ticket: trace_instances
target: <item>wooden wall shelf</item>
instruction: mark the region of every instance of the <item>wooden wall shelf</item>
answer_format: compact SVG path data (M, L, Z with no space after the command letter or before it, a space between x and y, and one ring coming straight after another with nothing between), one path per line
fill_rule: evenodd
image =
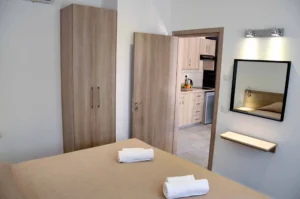
M277 144L270 142L247 136L240 134L232 132L228 132L221 134L221 138L244 145L260 150L267 152L270 152L275 153L277 145Z

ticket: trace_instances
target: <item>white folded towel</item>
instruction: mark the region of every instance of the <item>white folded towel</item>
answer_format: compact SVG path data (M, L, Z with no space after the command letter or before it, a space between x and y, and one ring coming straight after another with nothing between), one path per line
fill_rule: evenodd
M164 185L163 190L164 194L167 199L173 199L185 197L196 196L204 195L208 193L209 189L209 184L207 180L205 179L201 180L193 180L183 181L169 182L165 182Z
M171 177L167 177L165 181L166 182L175 182L182 181L195 180L195 179L194 175L187 175L185 176L181 176Z
M153 160L154 156L154 152L153 149L123 149L122 151L118 151L118 159L120 163L128 163L135 162L148 161Z

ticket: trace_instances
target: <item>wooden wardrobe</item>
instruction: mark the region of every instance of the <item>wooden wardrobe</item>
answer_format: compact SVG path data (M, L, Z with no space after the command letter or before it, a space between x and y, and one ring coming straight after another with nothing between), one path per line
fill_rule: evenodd
M61 10L61 74L62 96L63 133L64 147L64 151L69 152L115 142L116 133L115 128L116 68L116 56L117 12L112 10L79 5L71 5Z

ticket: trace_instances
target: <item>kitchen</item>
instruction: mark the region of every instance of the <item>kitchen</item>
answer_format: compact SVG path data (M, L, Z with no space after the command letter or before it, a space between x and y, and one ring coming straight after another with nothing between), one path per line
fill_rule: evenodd
M215 88L217 53L217 47L218 37L180 37L178 47L178 64L181 69L180 73L181 77L181 88L179 104L179 129L177 135L177 155L188 160L207 168L210 146L211 130L211 126L213 115Z

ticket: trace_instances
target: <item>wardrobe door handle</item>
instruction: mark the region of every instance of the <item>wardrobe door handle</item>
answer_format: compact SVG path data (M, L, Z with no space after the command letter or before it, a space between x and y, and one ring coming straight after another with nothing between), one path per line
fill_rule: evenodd
M91 107L93 110L93 87L91 87L91 93L90 91L91 95Z
M98 87L98 108L100 108L100 87Z

